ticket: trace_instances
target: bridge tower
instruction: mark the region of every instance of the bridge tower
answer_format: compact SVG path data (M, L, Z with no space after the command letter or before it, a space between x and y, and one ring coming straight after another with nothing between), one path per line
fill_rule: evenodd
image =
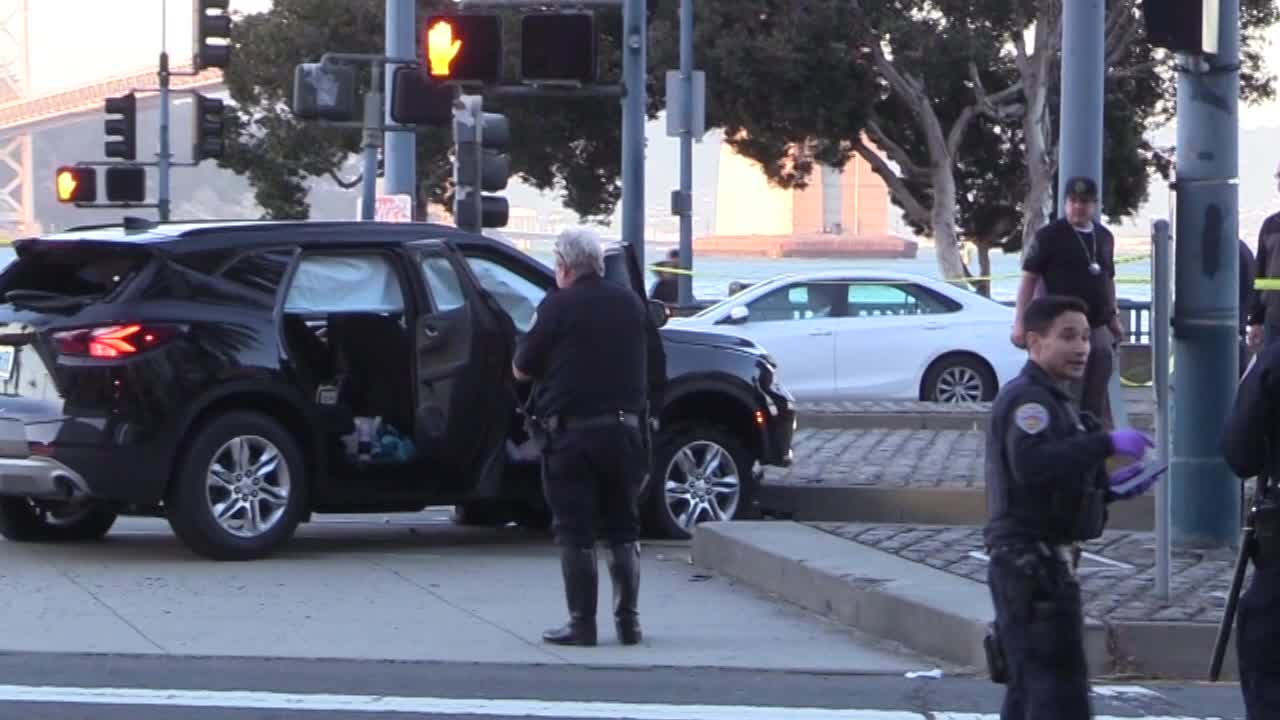
M34 218L32 135L29 129L24 129L0 137L0 234L20 235L40 233ZM0 0L0 107L22 102L30 93L30 56L28 40L30 0Z

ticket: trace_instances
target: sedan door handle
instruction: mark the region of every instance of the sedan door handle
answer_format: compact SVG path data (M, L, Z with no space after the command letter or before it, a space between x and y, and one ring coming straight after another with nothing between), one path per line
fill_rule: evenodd
M927 323L922 327L926 330L939 330L944 329L944 326L940 323Z
M821 330L819 331L814 331L809 333L810 336L832 336L832 330Z

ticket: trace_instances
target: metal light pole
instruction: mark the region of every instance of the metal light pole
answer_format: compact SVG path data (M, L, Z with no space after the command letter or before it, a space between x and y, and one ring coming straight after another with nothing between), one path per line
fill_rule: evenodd
M646 0L623 0L623 83L625 87L622 124L622 240L631 245L642 270L645 266L645 207L644 203L645 161L645 124L647 61L646 55L647 35Z
M162 0L162 48L159 59L158 81L159 85L159 147L157 157L158 190L157 195L157 205L159 220L164 223L170 221L170 164L172 158L170 144L170 83L169 60L167 52L167 0ZM193 112L199 112L199 107L193 107Z
M1153 245L1152 262L1152 317L1151 328L1153 352L1153 383L1156 395L1156 436L1155 440L1158 466L1167 466L1170 461L1170 422L1171 412L1169 386L1170 380L1170 324L1171 276L1170 259L1171 247L1170 226L1168 220L1158 220L1153 223L1152 236ZM1170 544L1170 488L1167 474L1163 481L1157 482L1155 490L1156 572L1156 590L1161 599L1169 598L1169 576L1171 557Z
M372 76L369 91L364 97L363 164L361 220L371 220L375 218L376 202L377 157L383 137L383 98L380 86L382 82L382 67L380 63L374 63L371 68Z
M1066 180L1076 176L1089 177L1096 182L1100 195L1103 186L1102 169L1104 82L1105 0L1071 0L1063 3L1062 17L1061 104L1071 110L1062 114L1059 139L1058 216L1065 216Z
M680 134L679 233L680 268L685 271L677 276L678 304L685 307L693 304L691 269L692 271L692 157L694 110L693 56L694 34L694 21L693 0L680 0L680 34L679 57L681 88L684 97L682 127Z
M1229 547L1238 543L1241 518L1240 482L1225 464L1220 447L1220 432L1229 414L1238 381L1238 164L1239 0L1220 0L1217 55L1179 56L1178 77L1176 183L1177 196L1175 262L1176 291L1173 315L1173 343L1178 376L1178 407L1173 419L1174 454L1170 468L1172 538L1175 545L1190 547Z
M413 199L416 208L416 138L412 132L399 132L388 129L384 136L384 191L388 194L409 194ZM393 58L410 58L417 54L416 32L417 22L415 0L386 0L385 11L385 41L386 55ZM389 63L386 68L384 96L390 98L394 91L394 81L395 65ZM390 115L390 102L386 109L385 124L390 127L394 125Z

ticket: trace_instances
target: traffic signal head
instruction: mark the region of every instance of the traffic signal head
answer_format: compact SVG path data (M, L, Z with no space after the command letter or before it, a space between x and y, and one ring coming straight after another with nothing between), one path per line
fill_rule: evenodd
M454 216L456 226L476 232L485 227L502 227L508 223L509 203L505 197L487 195L483 192L500 191L506 187L511 173L511 159L505 152L510 142L510 122L504 115L482 112L480 98L468 97L463 100L463 108L455 109L453 128L456 146Z
M589 12L530 13L522 19L521 40L521 78L526 81L555 81L588 84L595 82L597 67L597 42L593 15Z
M196 163L204 159L222 157L225 148L224 135L225 120L223 100L208 97L196 92L193 97L194 103L194 113L193 156Z
M97 178L96 171L93 167L61 166L55 173L55 181L56 195L59 202L68 203L94 202L97 198Z
M400 66L395 69L390 114L394 122L407 125L447 125L453 116L454 88L450 85L433 82L417 68L409 66Z
M300 119L322 119L334 121L351 121L357 116L355 70L347 65L312 63L304 63L296 66L294 79L292 113Z
M200 70L210 67L225 68L229 63L231 55L231 33L232 21L227 11L230 0L193 0L194 13L193 24L194 37L193 42L193 69Z
M142 203L145 199L145 169L140 166L115 166L107 168L105 173L106 197L109 202L132 203Z
M105 113L119 117L108 117L104 124L105 132L109 139L104 143L104 153L107 158L118 158L132 161L136 158L137 112L135 93L131 92L123 96L107 98L105 102Z
M498 82L501 76L502 54L501 21L496 14L451 14L429 16L423 29L423 64L429 76L437 81L489 84Z

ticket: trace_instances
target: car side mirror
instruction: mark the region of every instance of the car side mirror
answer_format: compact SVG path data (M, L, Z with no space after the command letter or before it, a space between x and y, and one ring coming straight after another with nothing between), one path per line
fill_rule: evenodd
M750 314L748 309L744 306L739 305L731 308L725 322L732 324L740 324L745 323L748 319Z
M669 311L666 305L662 302L658 300L650 299L647 304L650 317L655 326L659 328L664 327L669 318Z

